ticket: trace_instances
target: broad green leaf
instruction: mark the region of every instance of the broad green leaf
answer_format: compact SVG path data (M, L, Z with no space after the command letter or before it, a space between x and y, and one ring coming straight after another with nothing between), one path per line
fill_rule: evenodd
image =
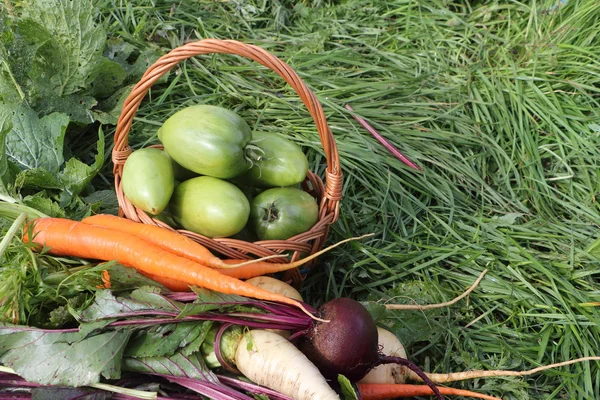
M131 339L124 356L137 358L146 357L168 356L174 354L178 349L186 346L190 343L195 341L198 337L207 335L202 331L206 328L202 322L184 322L180 323L157 326L142 332L136 337Z
M145 287L133 291L130 295L132 299L137 301L143 304L146 304L157 310L177 313L183 308L183 304L179 302L171 300L162 295L159 290L155 287L151 288Z
M49 198L47 196L45 192L40 192L23 198L23 204L33 208L51 217L64 218L65 214L64 210L55 202Z
M100 127L99 132L99 138L97 144L97 152L94 163L92 165L88 165L72 157L66 164L64 169L60 173L59 178L64 186L64 191L61 197L61 204L65 205L69 203L72 197L81 193L101 169L104 161L104 146L105 144L103 130Z
M100 72L91 84L91 93L98 98L104 98L112 95L115 91L121 87L127 76L126 70L118 63L103 57L100 61Z
M196 324L201 324L202 326L200 333L196 338L188 343L182 343L181 348L182 346L181 354L188 356L200 350L202 345L205 341L208 335L211 331L212 326L216 322L209 320L200 322L199 320Z
M152 305L125 298L118 298L113 295L110 290L100 290L96 292L94 303L80 313L80 320L84 322L89 322L104 319L116 318L115 316L127 314L133 316L136 312L149 311L155 310Z
M35 168L33 169L27 169L19 172L15 179L14 184L17 190L24 188L56 189L63 189L63 184L56 176L56 175L42 168Z
M36 112L24 104L16 106L8 106L0 104L0 115L10 114L12 121L12 130L8 133L6 141L6 153L9 159L22 170L39 168L55 174L58 172L64 161L63 154L63 144L66 129L70 119L64 114L54 113L39 119Z
M0 328L0 362L4 365L14 369L16 373L29 381L47 385L82 386L99 382L101 376L111 379L120 377L122 355L131 332L126 330L110 331L87 337L78 332L61 333L38 330L33 328L12 326L3 324Z
M37 48L27 45L22 37L14 32L13 21L6 15L0 12L0 102L9 103L19 103L26 97L27 87L23 87L27 85L26 78L36 52Z
M74 93L89 86L99 73L100 62L106 39L106 34L103 28L94 22L94 7L92 2L63 0L32 0L25 3L24 17L19 24L19 32L26 40L39 46L36 57L29 75L41 89L60 97Z
M115 191L106 189L94 192L83 198L87 203L91 204L92 210L96 213L110 214L117 215L119 206Z
M81 124L90 124L95 121L93 112L91 111L92 107L96 106L98 102L95 98L87 94L76 93L63 97L54 96L49 94L39 98L34 109L41 115L45 115L57 112L65 114L69 117L71 121Z
M218 382L218 378L207 368L204 361L198 352L189 356L185 356L178 352L169 357L159 357L135 358L125 357L123 360L122 369L127 371L145 373L165 374L180 377L185 377L207 381Z

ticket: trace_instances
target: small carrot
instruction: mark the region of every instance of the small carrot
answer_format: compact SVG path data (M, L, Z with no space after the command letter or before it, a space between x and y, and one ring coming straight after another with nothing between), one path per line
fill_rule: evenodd
M125 265L133 267L143 272L169 278L190 284L196 285L225 294L233 294L262 300L279 302L297 307L314 319L320 320L308 311L302 303L281 295L277 295L244 282L221 274L215 270L171 253L130 234L110 229L61 218L41 218L33 221L32 242L47 247L50 254L95 259L107 261L115 260ZM30 239L26 233L24 241L28 242Z
M358 383L357 386L363 400L379 400L412 397L418 396L433 395L433 391L429 386L425 385L399 384L364 384ZM490 400L502 400L499 398L466 390L437 386L442 395L452 395L476 398Z
M221 274L240 279L248 279L258 276L280 272L299 267L313 260L324 253L341 244L366 237L373 234L364 235L357 238L351 238L340 241L305 258L291 263L272 263L260 260L223 260L215 256L206 248L200 244L176 232L159 227L135 222L122 218L106 214L100 214L83 219L82 223L113 229L117 231L128 233L172 253L212 268L217 268Z

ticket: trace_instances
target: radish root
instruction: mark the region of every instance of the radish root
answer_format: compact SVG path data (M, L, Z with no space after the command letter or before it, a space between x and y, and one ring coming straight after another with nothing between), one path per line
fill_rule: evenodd
M482 280L485 275L488 271L486 268L479 276L475 282L463 293L457 297L447 302L434 304L425 305L409 304L385 304L386 309L391 310L419 310L419 311L431 309L447 307L453 305L467 296L477 287Z
M589 361L600 361L600 356L589 356L586 357L538 367L533 369L522 371L498 370L479 370L450 373L444 373L440 374L434 373L426 373L432 382L437 384L442 383L446 383L464 380L490 377L513 376L529 376L545 370L557 368L577 363ZM408 379L419 382L424 382L419 375L411 370L405 368L405 373Z

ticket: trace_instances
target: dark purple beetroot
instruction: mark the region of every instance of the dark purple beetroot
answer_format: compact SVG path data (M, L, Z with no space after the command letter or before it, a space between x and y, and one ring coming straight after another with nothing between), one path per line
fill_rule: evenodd
M333 382L337 381L338 374L343 375L352 382L357 382L362 378L373 368L378 365L392 363L403 365L416 372L433 391L439 400L443 400L443 396L423 371L412 362L403 358L382 355L379 351L377 327L373 318L364 306L355 300L348 298L336 298L326 303L317 310L318 316L330 322L314 322L308 332L301 340L298 346L301 350L319 369L324 376Z
M365 307L355 300L348 298L337 298L323 305L318 311L320 317L331 322L325 323L315 323L300 345L301 349L306 355L320 370L326 378L336 379L338 374L342 374L352 381L358 381L372 369L379 360L378 347L378 334L375 322Z

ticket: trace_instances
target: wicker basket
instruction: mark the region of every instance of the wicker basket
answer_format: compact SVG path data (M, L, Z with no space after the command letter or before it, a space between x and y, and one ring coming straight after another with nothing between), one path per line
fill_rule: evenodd
M291 252L293 261L299 259L302 253L311 254L321 249L325 242L330 225L337 219L342 190L342 176L337 149L334 138L328 126L321 106L314 94L297 75L292 68L270 53L258 47L231 40L206 39L189 43L175 49L163 56L150 66L125 101L116 128L112 158L114 165L115 186L119 205L119 214L134 221L161 226L167 229L173 229L162 222L152 218L129 202L123 194L121 180L124 163L131 152L128 142L128 136L134 116L151 86L162 76L180 62L192 57L204 54L218 53L233 54L249 58L276 72L295 90L307 108L315 122L327 161L325 185L318 176L309 171L306 179L302 184L303 189L315 197L319 205L319 220L309 231L285 240L258 241L252 243L230 238L217 238L213 239L185 230L178 231L226 258L248 259L273 255L286 251ZM286 271L281 279L298 286L310 270L316 265L312 262L300 271L296 270ZM270 261L286 262L288 258L275 258Z

